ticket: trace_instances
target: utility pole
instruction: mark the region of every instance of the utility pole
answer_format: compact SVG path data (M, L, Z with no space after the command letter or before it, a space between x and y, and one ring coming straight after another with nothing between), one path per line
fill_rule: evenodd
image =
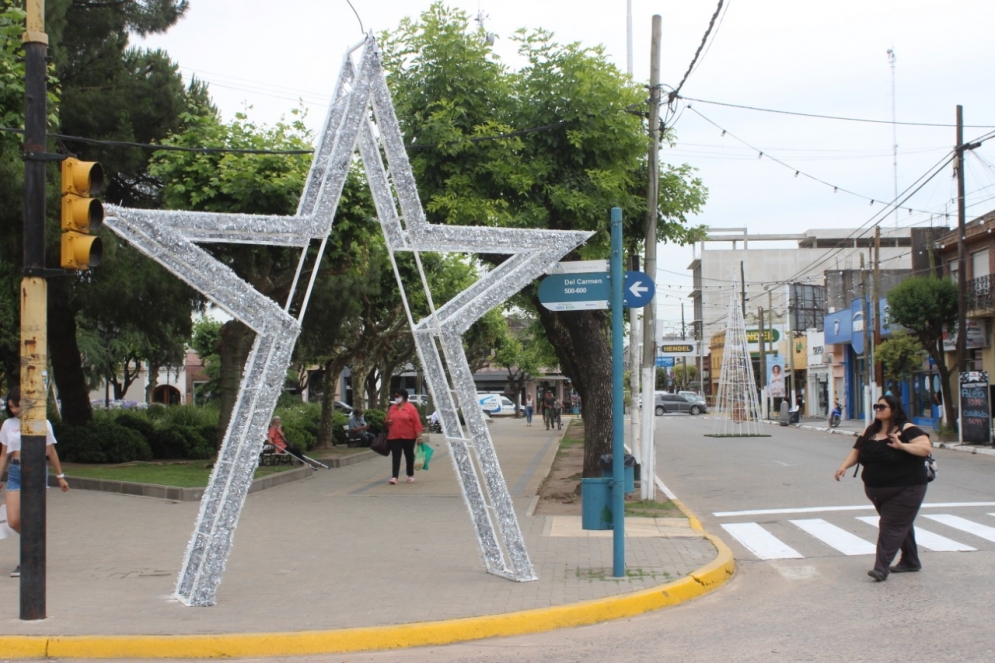
M897 229L899 221L898 216L899 207L897 206L898 196L898 176L897 153L898 149L897 136L897 130L896 107L897 103L895 79L896 63L896 54L893 48L889 48L887 52L889 62L891 70L892 106L893 150L893 169L894 195L893 202L896 206L894 211L895 217L895 226Z
M786 288L787 302L786 306L787 316L787 328L788 348L787 352L791 375L791 385L790 402L793 410L797 405L796 393L797 391L797 379L795 371L794 352L794 344L792 314L792 302L791 293L793 283L787 283Z
M742 314L745 322L746 316L746 297L745 278L744 263L742 260L740 264L741 280L741 302Z
M684 309L684 303L681 301L681 339L686 341L686 331ZM682 356L681 358L683 370L684 371L683 378L686 382L685 389L690 388L690 380L687 371L687 365L686 356Z
M641 359L642 355L640 341L642 331L640 321L640 309L633 307L629 309L629 381L631 406L630 413L630 447L637 462L642 466L641 423L641 401L640 397ZM627 44L627 72L631 78L633 74L632 10L632 0L627 0L626 26ZM630 270L639 272L639 257L634 247L630 260ZM650 276L655 279L655 274Z
M45 31L44 0L25 0L26 30L23 37L26 69L25 92L25 130L24 153L25 164L23 276L21 286L21 416L21 504L22 526L20 540L20 619L25 620L46 619L46 404L45 373L47 365L47 287L45 263L46 177L47 146L46 67L48 37Z
M871 345L870 326L868 322L867 301L868 284L867 283L867 272L865 268L863 252L860 253L861 273L861 299L863 330L862 328L864 348L865 379L864 396L865 421L868 425L872 421L870 384L873 367L870 361L871 351L870 343Z
M652 22L649 127L649 138L647 204L645 238L645 271L651 278L656 279L656 256L659 176L658 172L659 144L659 110L661 94L660 85L660 57L662 34L662 19L660 15L653 15ZM641 496L643 500L651 500L655 498L654 400L656 348L655 327L656 305L655 296L644 309L644 336L642 374L642 440L643 450L641 480Z
M874 382L879 390L883 390L884 381L883 370L883 364L879 359L877 350L881 343L880 300L881 296L880 275L880 250L881 234L880 225L876 225L875 230L874 267L873 277L871 309L873 316L873 337L872 356L874 360Z
M765 332L764 315L764 311L763 307L758 307L759 333L758 344L759 352L760 378L761 392L763 395L763 410L767 411L766 393L767 381Z

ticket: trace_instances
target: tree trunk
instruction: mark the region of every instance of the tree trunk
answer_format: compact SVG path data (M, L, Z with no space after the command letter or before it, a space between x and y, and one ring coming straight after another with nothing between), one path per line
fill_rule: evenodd
M317 440L318 448L326 449L332 447L333 437L333 421L335 394L335 381L345 366L345 362L340 360L330 360L324 366L321 400L321 413Z
M561 363L564 373L569 376L584 405L585 441L583 477L595 477L601 475L600 456L611 453L612 433L612 352L606 335L607 315L597 311L568 312L555 314L536 303L540 319Z
M150 404L153 402L154 392L158 385L158 374L162 366L150 364L149 362L148 371L148 378L145 393L145 403ZM168 399L166 403L166 405L169 405Z
M92 421L93 417L92 408L76 337L77 328L74 316L69 306L69 290L68 277L49 279L48 319L49 353L59 398L61 402L61 415L64 422L73 426L82 426Z
M232 319L221 327L218 348L220 363L219 390L219 417L217 447L219 449L226 433L237 397L244 369L254 338L254 332L243 323Z
M958 423L953 396L953 390L950 383L951 372L945 363L942 344L942 340L938 340L929 345L924 344L928 349L928 353L931 357L936 365L940 376L941 387L945 416L945 422L947 426L952 426L956 427Z

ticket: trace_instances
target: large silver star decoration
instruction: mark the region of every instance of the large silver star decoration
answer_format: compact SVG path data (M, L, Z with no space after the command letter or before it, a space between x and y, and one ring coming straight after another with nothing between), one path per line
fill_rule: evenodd
M372 35L347 52L296 216L270 216L179 211L139 210L108 206L108 227L255 331L256 337L245 368L237 401L201 506L177 584L176 595L187 606L213 606L236 528L300 328L317 270L313 270L298 317L289 314L290 297L284 308L249 285L196 243L223 242L303 247L301 261L292 291L296 290L311 240L321 240L320 261L350 165L358 146L427 381L434 399L487 571L519 582L536 579L492 441L476 397L476 389L463 349L462 334L482 315L525 286L591 235L587 232L440 226L426 222L384 74L379 50ZM509 258L444 305L434 307L418 251L508 254ZM417 322L413 317L394 257L398 251L413 252L430 306L430 315Z

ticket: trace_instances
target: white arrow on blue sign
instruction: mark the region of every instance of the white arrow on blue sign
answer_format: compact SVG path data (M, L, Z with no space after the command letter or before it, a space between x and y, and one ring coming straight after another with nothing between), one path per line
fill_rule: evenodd
M652 300L655 293L655 285L652 279L646 274L640 271L626 271L623 290L624 298L624 305L629 308L641 308L645 306Z

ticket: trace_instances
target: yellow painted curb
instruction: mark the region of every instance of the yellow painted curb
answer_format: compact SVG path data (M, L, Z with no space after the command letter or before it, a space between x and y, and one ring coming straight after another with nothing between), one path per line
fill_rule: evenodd
M172 636L0 636L0 655L4 658L82 658L101 659L124 658L219 658L306 655L406 648L543 632L561 628L574 627L630 617L683 602L710 592L724 584L734 573L735 563L731 550L717 537L704 533L718 551L715 560L680 580L633 593L553 607L497 615L380 627L369 627L323 631ZM674 500L691 521L701 531L700 523L678 502Z

